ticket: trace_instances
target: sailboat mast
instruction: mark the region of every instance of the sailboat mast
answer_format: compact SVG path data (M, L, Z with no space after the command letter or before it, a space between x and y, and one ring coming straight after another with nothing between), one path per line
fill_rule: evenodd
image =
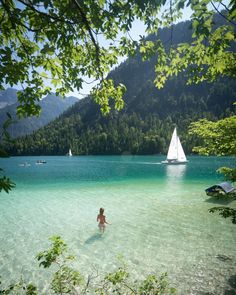
M178 148L178 141L177 128L176 129L176 141L177 147L176 145L177 151L177 159L179 159L178 151L179 153Z

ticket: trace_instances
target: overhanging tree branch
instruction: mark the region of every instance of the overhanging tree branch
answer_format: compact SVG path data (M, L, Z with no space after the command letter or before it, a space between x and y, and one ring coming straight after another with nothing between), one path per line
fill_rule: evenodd
M47 19L51 19L62 23L66 23L72 25L76 24L75 23L70 21L66 19L63 19L54 15L49 14L39 10L34 7L33 4L29 4L30 2L31 1L26 2L22 0L17 0L21 3L32 10L38 14L47 18Z
M85 26L87 31L88 31L90 38L92 42L95 47L96 53L96 58L98 66L99 71L103 81L103 74L101 70L100 61L100 49L99 45L96 41L93 35L93 33L89 23L87 19L86 15L77 0L72 0L75 4L77 7L83 22Z
M236 26L236 23L231 20L222 13L221 13L217 7L215 6L214 2L211 1L211 3L213 7L215 10L215 12L216 10L219 15L220 15L229 22L235 26Z

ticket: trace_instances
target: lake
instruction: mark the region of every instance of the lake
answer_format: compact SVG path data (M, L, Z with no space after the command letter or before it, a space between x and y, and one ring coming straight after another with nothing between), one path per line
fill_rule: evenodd
M39 268L35 257L37 253L50 247L48 238L54 235L61 235L71 250L78 258L78 268L84 274L91 274L96 268L101 275L107 272L114 271L120 264L117 256L122 255L127 264L128 269L134 278L142 279L149 274L167 272L172 286L178 289L178 294L207 294L222 295L236 294L236 225L232 224L230 219L223 219L217 214L208 213L209 208L220 205L230 206L236 208L236 201L228 203L206 196L204 189L223 180L216 170L220 166L236 166L236 158L224 157L202 157L196 156L188 157L189 161L187 165L166 166L159 164L165 157L157 156L87 156L55 157L15 157L0 160L0 165L17 186L10 194L0 193L0 274L2 281L7 284L21 277L38 285L42 293L48 293L50 271ZM107 219L110 224L103 235L99 234L96 218L100 207L104 207ZM44 160L48 163L40 165L35 164L37 160ZM31 166L19 166L25 162Z

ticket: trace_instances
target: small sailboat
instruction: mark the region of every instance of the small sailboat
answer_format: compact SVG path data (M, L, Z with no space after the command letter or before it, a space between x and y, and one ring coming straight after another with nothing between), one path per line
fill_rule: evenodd
M188 162L185 155L184 151L179 138L177 134L177 129L175 128L173 132L169 147L167 157L165 161L162 161L163 164L173 164L171 165L178 164L184 164Z
M68 156L72 156L72 152L71 149L69 149Z

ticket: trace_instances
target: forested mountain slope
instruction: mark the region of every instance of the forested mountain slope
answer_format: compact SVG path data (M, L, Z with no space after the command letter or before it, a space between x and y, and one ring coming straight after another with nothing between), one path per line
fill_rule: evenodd
M198 85L186 85L184 78L180 75L169 80L164 89L158 90L153 83L155 76L154 68L156 55L149 61L142 62L139 53L134 57L130 58L109 74L116 82L120 82L126 85L127 91L124 98L125 106L123 110L119 112L112 110L109 115L105 117L101 114L98 106L88 97L78 102L56 120L33 134L34 135L18 139L16 143L8 149L11 154L38 155L42 154L55 155L66 154L68 147L72 149L73 154L120 154L124 153L141 154L166 153L173 128L176 124L186 153L190 153L192 148L196 143L194 138L189 137L187 130L190 123L200 118L219 119L233 112L233 105L236 95L236 82L229 79L222 79L212 83L202 83ZM166 46L170 46L170 41L174 44L181 42L189 42L191 34L191 22L185 22L174 25L172 41L170 38L170 29L164 29L160 32L163 40L166 40ZM216 18L216 26L218 21L222 22L221 18ZM155 35L147 38L154 39Z
M16 116L16 109L18 105L17 100L17 90L9 88L6 90L0 92L0 104L1 102L3 107L0 110L0 132L4 122L7 118L7 112L11 115L15 123L10 125L8 131L13 138L25 135L30 134L34 131L47 124L56 118L72 105L79 100L75 97L68 97L64 99L53 94L49 95L39 102L40 107L41 105L42 111L40 117L34 117L22 119L19 120Z

